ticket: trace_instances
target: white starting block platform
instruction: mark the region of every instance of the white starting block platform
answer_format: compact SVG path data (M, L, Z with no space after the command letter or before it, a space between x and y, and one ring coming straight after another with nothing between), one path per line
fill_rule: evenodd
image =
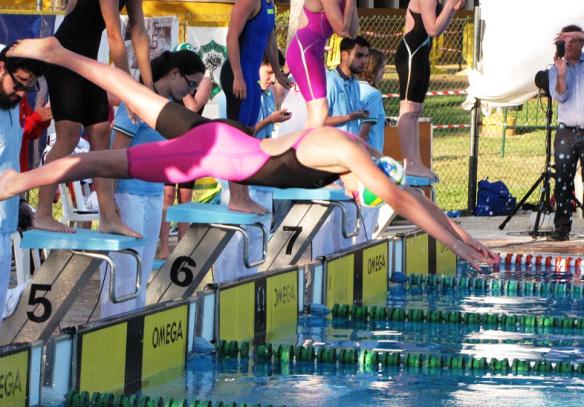
M342 216L342 234L345 239L355 236L359 233L359 221L355 224L353 230L349 230L348 217L343 202L354 202L352 198L347 195L343 189L328 188L312 189L298 189L292 188L288 189L266 188L264 190L271 192L273 200L292 200L294 204L269 241L266 260L259 269L262 271L273 270L296 264L300 261L323 224L331 214L335 207L340 208ZM359 219L358 213L359 209L357 204L353 204L357 213L356 219Z
M256 267L264 262L266 255L268 235L262 224L269 216L243 213L229 210L226 206L209 204L189 203L170 207L167 211L167 221L173 221L181 223L192 223L187 232L170 255L168 260L152 278L147 291L147 303L152 304L175 299L190 297L200 284L234 234L238 233L242 235L244 248L243 253L243 262L247 268ZM255 261L250 260L249 252L250 240L248 234L243 226L255 227L261 230L263 253L261 258Z
M50 249L51 251L40 270L35 273L30 283L23 293L14 313L4 321L0 329L0 345L18 342L32 342L50 337L70 308L79 294L83 292L94 272L99 271L100 264L104 261L109 264L112 275L109 292L112 302L116 303L132 299L138 296L141 284L140 277L140 260L134 249L143 246L142 240L124 236L107 234L85 229L77 229L75 233L61 233L38 230L24 232L21 247L31 249ZM117 296L115 290L115 280L116 272L115 265L107 253L113 251L133 256L136 260L137 267L135 292L124 296Z

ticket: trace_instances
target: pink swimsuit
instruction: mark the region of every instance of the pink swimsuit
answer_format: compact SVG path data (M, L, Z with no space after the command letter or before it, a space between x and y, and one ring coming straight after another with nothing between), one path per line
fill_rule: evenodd
M233 181L242 181L256 172L271 158L259 148L260 141L225 123L212 121L194 127L182 136L169 140L145 144L132 147L127 150L128 160L128 170L131 177L154 182L163 182L180 183L199 178L210 176Z
M296 157L296 149L310 130L306 130L288 150L276 157L263 152L260 146L261 140L252 137L241 130L223 121L210 121L196 126L180 137L169 140L138 145L128 148L127 152L129 177L154 182L180 183L207 176L249 184L281 187L320 188L338 179L338 174L318 170L302 165Z
M327 40L332 35L333 30L326 16L324 11L318 12L313 12L304 7L304 11L308 20L308 24L297 31L286 52L286 59L289 69L303 96L307 102L316 99L325 98L327 94L326 83L326 71L324 59L324 50Z

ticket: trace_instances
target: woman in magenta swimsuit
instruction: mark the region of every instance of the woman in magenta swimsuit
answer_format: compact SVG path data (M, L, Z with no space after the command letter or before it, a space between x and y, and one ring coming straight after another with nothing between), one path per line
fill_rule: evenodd
M289 69L303 96L307 103L307 111L308 115L307 128L314 128L323 126L328 114L326 71L324 59L324 49L327 41L333 32L342 37L354 37L358 31L358 20L355 0L305 0L299 23L299 27L288 47L286 54L286 59Z
M179 183L200 177L211 176L249 184L288 187L317 188L341 178L349 192L357 191L359 182L394 208L396 212L412 221L476 267L481 263L498 264L498 257L448 219L438 207L420 194L398 186L376 166L360 138L333 128L325 127L297 132L275 139L254 139L246 127L229 120L208 120L191 111L156 94L120 70L76 54L61 47L55 37L35 40L24 40L9 50L7 56L31 58L66 67L120 98L149 126L155 129L169 140L140 145L126 149L99 151L76 155L57 160L43 167L20 174L10 169L0 174L0 201L38 186L91 177L134 178L150 181Z

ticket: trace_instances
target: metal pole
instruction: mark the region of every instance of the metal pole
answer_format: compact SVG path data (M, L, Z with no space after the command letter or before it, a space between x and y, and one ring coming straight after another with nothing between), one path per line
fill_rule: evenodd
M471 111L470 143L469 153L468 192L467 209L471 212L476 208L477 189L478 167L478 141L481 123L480 104L480 100L476 99L475 103ZM481 30L480 7L474 7L474 45L472 66L475 70L480 54L480 42Z

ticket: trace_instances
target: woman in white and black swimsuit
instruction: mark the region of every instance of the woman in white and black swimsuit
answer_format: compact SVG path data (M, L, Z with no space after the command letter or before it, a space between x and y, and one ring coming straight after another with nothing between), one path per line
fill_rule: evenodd
M443 4L436 0L410 0L406 13L405 24L405 34L398 45L395 57L395 63L399 78L400 90L400 112L397 128L403 157L406 161L406 171L408 175L427 178L432 182L437 181L437 176L422 164L420 153L418 121L429 84L430 74L430 67L429 56L432 42L431 38L440 35L447 27L456 11L464 6L465 0L445 0Z

